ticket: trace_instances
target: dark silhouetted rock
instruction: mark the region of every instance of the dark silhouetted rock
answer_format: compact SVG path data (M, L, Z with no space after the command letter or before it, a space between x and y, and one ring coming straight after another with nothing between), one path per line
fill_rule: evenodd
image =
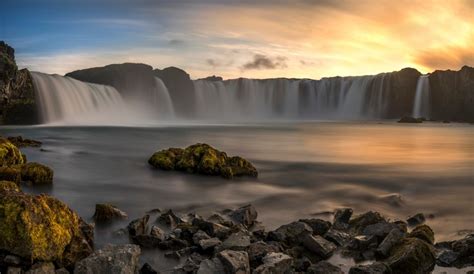
M350 268L349 274L392 274L391 270L388 265L385 264L380 262L376 262L376 263L365 265L361 265L355 266Z
M393 228L387 235L377 248L377 254L381 256L382 257L386 257L389 255L390 251L392 248L394 246L403 238L404 234L401 230L397 228Z
M96 204L95 211L93 218L96 222L109 222L113 220L127 218L127 214L116 207L112 205L108 204Z
M412 216L407 219L407 222L409 226L416 226L424 223L426 219L425 218L424 214L420 213L419 213Z
M139 274L156 274L160 273L158 272L154 269L153 268L150 264L146 263L145 263L140 270Z
M292 222L292 223L280 226L279 228L274 231L270 232L268 237L272 240L282 242L290 246L297 245L301 243L303 239L305 239L307 235L311 235L313 231L310 226L303 222Z
M248 254L244 251L239 251L225 250L218 253L217 256L221 261L227 273L250 274L251 269L250 268Z
M303 222L305 223L312 228L313 232L313 234L318 235L323 235L327 233L331 226L331 224L330 222L319 219L300 219L299 222Z
M232 211L229 215L233 220L247 227L249 227L253 225L255 220L256 220L258 215L256 209L251 205L247 205Z
M315 253L325 259L329 258L333 253L336 250L337 246L333 243L325 239L318 235L314 236L310 234L306 234L302 242L303 246L310 251Z
M197 274L220 274L225 273L224 265L222 263L218 258L211 258L213 259L208 259L201 261Z
M148 229L148 221L150 216L149 215L145 215L144 217L131 221L127 227L128 231L130 236L135 236L139 235L146 234Z
M408 116L405 116L401 118L398 122L399 123L422 123L424 119L422 118L416 118Z
M425 241L430 244L434 244L434 233L432 229L429 226L425 225L419 225L421 226L417 226L409 235L409 237L415 237Z
M311 274L343 274L344 272L338 267L328 262L325 261L321 261L311 266L307 269L306 273Z
M388 258L384 262L391 268L394 273L428 273L434 268L435 260L434 247L424 241L417 238L404 238L400 243L393 247Z
M7 137L8 140L16 146L20 148L23 147L39 147L43 144L39 141L24 138L21 136L10 136L12 137Z
M334 221L333 224L334 228L339 229L347 229L348 227L349 221L353 213L353 210L350 208L344 208L336 210L334 217Z
M26 164L21 167L21 180L25 182L29 183L33 185L38 185L53 184L53 179L54 173L52 169L44 165L37 163L31 162Z

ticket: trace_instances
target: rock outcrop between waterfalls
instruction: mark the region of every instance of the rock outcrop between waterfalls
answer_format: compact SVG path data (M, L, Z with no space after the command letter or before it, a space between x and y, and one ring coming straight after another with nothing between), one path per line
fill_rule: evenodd
M33 82L28 70L24 69L19 70L15 61L14 49L1 40L0 43L0 124L36 124L39 122Z
M257 169L248 161L238 156L230 157L224 152L218 150L206 144L198 144L192 145L184 149L178 148L172 148L159 151L153 154L147 162L154 167L165 170L174 170L207 175L218 175L228 179L235 177L244 176L258 177Z

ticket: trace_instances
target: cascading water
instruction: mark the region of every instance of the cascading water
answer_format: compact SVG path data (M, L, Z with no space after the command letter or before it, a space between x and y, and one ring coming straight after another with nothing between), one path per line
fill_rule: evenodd
M419 77L417 84L414 103L413 110L413 117L420 118L420 117L429 118L430 114L430 94L429 79L428 75L423 75Z
M156 77L155 76L156 88L154 91L152 101L153 106L158 110L159 117L157 117L161 119L164 118L174 118L174 110L172 101L168 90L166 86L160 78Z
M264 80L240 79L221 81L198 80L194 82L196 94L196 117L200 119L236 120L263 119L345 119L384 118L386 112L387 98L384 93L384 80L387 74L381 74L373 76L324 78L318 81L312 80L273 79Z

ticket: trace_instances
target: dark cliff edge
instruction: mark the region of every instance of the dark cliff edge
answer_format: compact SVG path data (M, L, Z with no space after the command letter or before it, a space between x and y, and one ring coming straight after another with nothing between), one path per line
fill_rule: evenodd
M29 72L27 69L18 70L15 60L14 49L1 40L0 43L0 124L39 124L39 119L34 90L33 81Z

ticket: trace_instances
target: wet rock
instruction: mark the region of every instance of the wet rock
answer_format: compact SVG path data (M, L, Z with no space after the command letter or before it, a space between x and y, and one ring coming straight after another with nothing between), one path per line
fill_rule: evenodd
M225 273L224 265L222 263L218 258L211 258L213 259L208 259L201 261L197 274L220 274Z
M306 273L311 274L343 274L344 272L338 267L328 262L325 261L321 261L317 263L313 265L312 265L307 269Z
M10 181L1 181L0 179L0 192L21 192L21 190L19 186L14 182Z
M313 252L326 259L332 256L333 253L336 249L337 248L335 244L329 241L318 235L314 236L310 234L306 234L304 238L302 243L305 248L312 252Z
M157 222L168 226L173 229L177 227L179 224L184 223L184 220L183 220L175 214L172 210L168 210L168 211L162 214L158 217Z
M363 235L370 236L376 236L380 243L393 229L399 229L402 233L402 230L398 224L385 222L381 222L375 224L369 225L364 228L362 232Z
M157 226L152 226L150 231L150 235L155 237L159 239L160 240L164 240L166 235L164 231L160 228Z
M425 225L419 225L421 226L417 226L409 235L409 237L413 237L418 238L425 241L430 244L433 244L435 239L434 238L434 233L432 229L429 226Z
M147 234L146 233L148 229L148 221L150 217L150 215L145 215L144 217L136 219L130 222L127 228L128 231L130 236L132 237L143 234Z
M159 247L162 242L162 239L158 237L152 235L142 234L138 234L140 235L133 236L132 239L133 243L139 245L140 247L147 248L154 248Z
M276 230L269 233L268 237L272 240L283 242L290 246L296 245L300 244L302 239L307 235L312 233L313 231L310 226L303 222L292 222L292 223L281 226Z
M403 238L404 234L404 233L397 228L393 228L384 239L380 244L377 249L376 252L380 257L386 257L390 254L389 253L393 246L394 246Z
M412 227L415 226L422 224L426 221L424 214L420 213L418 213L408 218L407 221L408 225Z
M203 250L207 250L213 248L220 245L221 243L221 241L217 238L211 238L209 239L203 239L199 241L198 246Z
M376 263L365 265L361 265L355 266L350 268L349 274L388 274L392 273L391 270L388 265L385 264L380 262L376 262Z
M338 246L343 246L350 241L351 236L347 233L337 230L331 228L324 236L324 238L332 242Z
M142 267L139 272L141 274L157 274L160 272L158 272L154 269L153 268L150 264L146 263L142 266Z
M383 222L385 223L387 221L377 212L370 211L363 214L357 216L349 221L350 227L356 234L362 234L363 231L367 226Z
M208 235L208 234L201 230L199 230L194 234L192 240L193 238L193 243L196 245L198 245L201 240L204 240L212 238Z
M221 261L227 273L246 274L250 274L250 268L248 254L243 251L239 251L225 250L218 253L217 256Z
M177 267L176 267L174 272L172 273L196 273L200 266L200 264L204 259L201 255L197 253L193 253L192 255L187 258L186 259L184 263Z
M303 258L295 258L293 264L293 269L297 272L299 272L306 273L308 269L311 265L311 261L306 257L301 257Z
M232 232L231 229L223 225L205 220L199 219L194 219L192 223L192 225L205 232L209 235L213 237L217 237L220 239L224 239L228 237Z
M436 263L441 266L446 267L452 267L454 264L458 259L460 254L451 250L443 250L441 251L440 251L436 259Z
M122 219L127 218L127 214L116 207L110 204L96 204L95 211L93 218L96 222L109 222L116 219Z
M424 241L417 238L405 238L400 241L400 243L393 247L388 258L384 262L391 268L394 273L427 273L431 271L435 264L435 256L433 247Z
M234 250L246 250L247 248L250 244L250 236L240 231L241 232L234 233L229 236L222 244L220 248L221 248L221 250L229 249Z
M55 272L55 274L70 274L70 272L65 268L59 268L61 269L56 269Z
M1 167L0 165L0 180L7 181L16 182L14 183L19 184L21 181L21 167L19 166L9 166Z
M198 144L192 145L184 149L179 149L173 148L154 153L149 160L149 164L157 168L168 170L177 170L192 173L197 173L207 175L219 175L225 178L232 178L236 176L249 176L256 177L258 173L255 167L248 161L240 157L228 157L226 153L218 150L206 144Z
M248 253L250 264L253 268L254 268L261 264L264 257L269 253L276 252L280 252L280 248L278 246L270 244L267 243L262 241L257 242L249 244Z
M456 267L473 266L474 264L474 234L470 234L468 235L462 239L453 242L451 246L453 251L459 253L459 256L457 261L456 262Z
M10 136L12 137L7 137L8 140L17 147L19 148L24 147L39 147L43 144L39 141L24 138L21 136Z
M398 122L399 123L422 123L424 119L422 118L416 118L408 116L404 116L406 117L402 117Z
M180 239L173 238L171 239L167 239L159 243L158 246L160 249L169 250L169 249L174 250L179 250L188 247L188 242L184 240Z
M365 251L374 248L376 248L378 244L378 241L376 237L372 236L358 235L351 239L349 243L348 242L347 247L349 250L358 251Z
M6 139L0 137L0 167L10 166L17 165L21 165L26 163L26 160L24 156L16 146Z
M331 224L330 222L319 219L312 218L314 219L300 219L299 222L303 222L305 223L312 228L313 232L313 234L318 235L323 235L331 228Z
M92 237L83 229L87 226L79 216L75 213L66 205L60 201L54 198L44 194L35 196L15 191L10 191L4 192L0 191L0 216L4 217L0 223L0 249L19 256L28 261L46 261L53 262L59 266L71 266L78 260L88 256L92 251Z
M48 263L44 262L46 263L37 263L32 266L30 270L26 271L25 274L55 274L55 268L54 264L49 262Z
M10 266L17 266L21 264L21 258L17 256L13 255L6 255L3 259L3 263Z
M277 253L273 252L267 254L263 259L263 264L256 268L252 273L259 274L282 274L286 273L290 271L293 259L289 256L283 253Z
M334 218L333 224L334 228L339 229L347 229L349 224L350 219L353 213L353 210L350 208L340 208L342 209L337 209L335 213Z
M140 247L136 245L126 244L128 245L108 245L101 249L96 251L88 257L75 264L74 274L104 273L111 273L124 274L137 273L139 269L138 260L139 262L139 256L141 252Z
M24 273L22 269L19 267L8 267L7 272L5 273L10 274L22 274Z
M52 169L44 165L37 163L32 162L26 164L21 167L21 180L25 182L29 183L33 185L37 185L52 184L53 180L54 173Z
M235 210L231 213L229 215L234 221L248 227L252 226L257 218L258 215L256 209L251 205L247 205L242 207Z

